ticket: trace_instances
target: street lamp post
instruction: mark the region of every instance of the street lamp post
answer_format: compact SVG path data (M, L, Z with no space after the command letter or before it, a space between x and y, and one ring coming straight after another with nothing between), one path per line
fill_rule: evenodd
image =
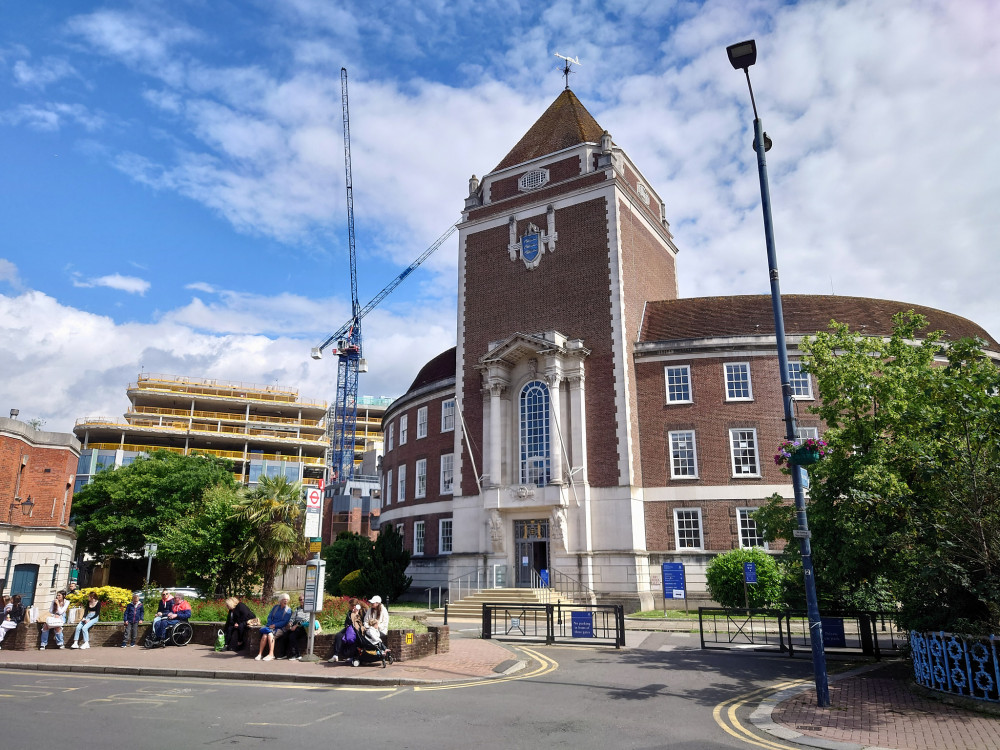
M754 114L754 146L757 157L773 313L780 374L786 438L793 441L797 438L789 370L769 193L765 154L772 144L763 131L762 122L758 117L748 70L756 61L756 47L754 39L727 46L727 52L734 69L742 69L746 76ZM794 465L792 472L794 499L798 524L795 535L799 539L803 569L818 707L828 707L830 703L822 627L817 598L805 501L800 467Z
M8 533L10 537L8 541L8 552L5 575L0 588L0 595L2 595L10 579L12 559L16 544L12 541L13 535L12 528L12 519L14 508L19 507L23 515L26 512L30 515L34 502L30 494L27 499L20 501L16 497L12 502L9 509L8 518Z

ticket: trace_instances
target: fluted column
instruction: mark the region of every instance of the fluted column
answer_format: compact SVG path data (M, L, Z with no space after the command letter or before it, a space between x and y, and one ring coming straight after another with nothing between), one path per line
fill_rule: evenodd
M490 445L489 463L488 468L490 485L497 486L501 484L501 461L502 455L501 451L502 433L501 398L505 388L504 384L494 381L489 384L490 398L489 431Z
M581 362L580 370L568 376L571 420L571 434L569 438L573 467L586 467L586 428L583 367ZM586 482L585 468L584 471L575 476L575 481Z
M561 408L561 374L557 372L548 372L545 377L549 388L549 424L550 484L563 484L563 447L560 437L562 426L560 422Z

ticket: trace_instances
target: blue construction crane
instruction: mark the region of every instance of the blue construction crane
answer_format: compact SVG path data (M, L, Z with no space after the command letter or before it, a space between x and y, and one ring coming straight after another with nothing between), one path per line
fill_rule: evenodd
M348 220L352 313L349 320L321 344L310 351L313 359L321 359L323 351L336 342L336 346L332 352L338 356L337 393L334 408L329 483L342 484L353 477L354 461L354 445L357 416L358 374L368 370L362 354L361 320L387 296L416 268L447 240L456 228L454 224L412 263L363 307L359 305L357 287L357 274L351 160L347 70L342 67L341 76Z

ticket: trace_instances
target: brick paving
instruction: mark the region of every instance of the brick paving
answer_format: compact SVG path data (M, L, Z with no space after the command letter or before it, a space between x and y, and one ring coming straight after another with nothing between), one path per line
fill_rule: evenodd
M831 708L817 708L813 687L779 703L770 715L774 722L804 735L829 741L851 743L858 747L891 748L897 750L1000 750L1000 717L946 704L939 699L922 696L913 684L909 664L896 663L883 665L871 670L832 681L830 685Z

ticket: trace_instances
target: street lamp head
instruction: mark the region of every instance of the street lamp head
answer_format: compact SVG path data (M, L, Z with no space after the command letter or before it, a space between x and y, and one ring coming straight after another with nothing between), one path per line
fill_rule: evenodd
M34 505L35 504L31 496L29 494L28 498L20 503L21 510L23 514L30 516Z
M749 67L755 64L757 55L755 40L751 39L727 47L727 52L730 61L734 69L741 69L745 70Z

